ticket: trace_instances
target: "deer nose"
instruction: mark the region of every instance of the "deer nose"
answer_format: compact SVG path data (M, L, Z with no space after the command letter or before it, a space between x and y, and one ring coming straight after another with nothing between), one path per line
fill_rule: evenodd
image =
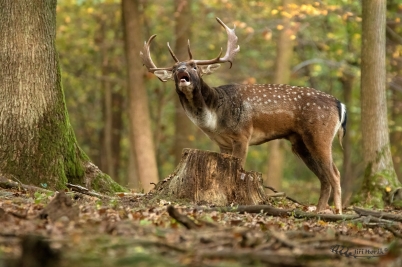
M184 65L181 66L177 68L179 69L176 70L181 71L182 71L186 70L186 66Z

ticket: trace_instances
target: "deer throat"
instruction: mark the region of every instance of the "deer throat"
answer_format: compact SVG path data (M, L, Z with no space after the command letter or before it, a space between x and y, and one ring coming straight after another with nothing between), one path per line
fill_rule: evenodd
M190 83L183 86L178 85L180 90L185 96L185 97L189 103L191 107L194 107L194 102L193 97L194 99L193 92L194 88L192 84Z

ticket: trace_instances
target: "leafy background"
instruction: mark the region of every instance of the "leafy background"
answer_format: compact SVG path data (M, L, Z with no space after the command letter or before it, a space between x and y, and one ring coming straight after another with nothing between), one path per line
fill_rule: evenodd
M277 35L283 28L283 18L290 18L292 27L298 29L293 37L295 44L292 61L291 84L316 88L331 94L345 102L345 91L342 81L346 76L353 80L351 98L348 102L348 128L351 140L351 160L353 175L346 178L355 180L354 186L358 186L363 171L362 166L360 123L360 58L361 36L361 11L360 2L351 0L294 1L286 11L281 5L283 1L201 0L192 3L191 40L193 55L198 58L211 58L216 56L220 47L226 45L226 35L214 17L219 17L229 26L235 25L241 51L237 56L232 68L224 66L212 76L205 78L210 85L230 83L270 83L273 79ZM104 157L102 141L105 124L103 84L107 83L112 89L115 139L117 172L113 178L126 186L129 154L128 115L126 88L126 69L120 1L108 0L96 1L59 0L57 10L57 46L60 58L63 82L70 119L81 147L97 165L102 167ZM388 7L387 22L387 87L391 144L396 171L401 179L402 128L400 112L402 108L402 74L401 70L402 36L401 20L402 14L402 4L392 0L387 2ZM173 155L174 135L175 95L173 82L163 83L147 72L145 67L139 70L145 76L160 179L164 178L175 169L175 160ZM158 67L171 66L173 62L166 47L166 41L174 47L175 1L143 0L140 7L143 14L143 35L137 37L144 41L152 34L158 35L152 46L152 56ZM315 202L318 196L318 181L299 159L293 156L289 144L285 149L285 163L283 187L293 194L297 194L306 201ZM267 173L268 150L266 144L250 148L246 168ZM199 131L188 137L193 148L218 151L218 147ZM338 143L333 143L335 164L342 170L343 153Z

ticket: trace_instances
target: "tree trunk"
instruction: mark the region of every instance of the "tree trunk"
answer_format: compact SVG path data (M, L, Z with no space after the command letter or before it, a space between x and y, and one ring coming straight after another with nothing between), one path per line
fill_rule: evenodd
M284 16L283 21L284 29L280 32L277 44L277 55L275 65L274 84L288 84L290 80L291 63L293 52L295 29L291 26L291 22L289 18L285 17ZM265 184L270 186L280 191L283 177L284 147L284 140L272 140L268 145L269 154L268 161L268 168L265 180ZM282 3L285 10L292 1L288 0L283 0Z
M385 36L386 10L386 0L366 0L362 2L362 30L361 97L361 116L362 130L363 150L365 169L364 179L362 188L359 194L361 202L368 205L382 208L387 203L383 200L391 200L389 194L395 192L401 185L397 179L394 169L390 149L390 142L388 130L386 94ZM402 204L393 202L393 204Z
M175 0L175 35L176 39L175 44L175 54L179 60L184 60L188 59L187 46L187 42L191 37L192 14L191 11L191 0ZM193 147L193 141L196 130L195 126L186 115L178 97L175 97L175 130L173 150L174 151L175 163L178 164L181 158L182 150L188 147Z
M58 58L55 45L56 25L56 0L50 1L29 0L23 1L11 1L1 0L0 5L0 61L2 65L0 71L0 175L26 183L56 189L64 189L67 182L83 185L102 191L109 192L124 189L112 181L108 176L101 173L97 167L90 162L88 158L78 145L67 113L62 86Z
M114 170L112 150L112 88L113 86L111 81L103 79L101 82L102 100L102 113L103 127L101 133L101 156L100 154L101 163L100 168L111 175L111 177L114 177ZM101 57L101 72L103 77L108 77L110 74L110 67L108 45L106 38L107 31L104 19L98 22L101 24L100 31L100 37L101 47L100 51Z
M141 30L141 22L140 13L138 9L140 5L139 0L122 0L122 9L124 26L126 55L127 59L128 77L129 114L130 134L131 136L130 141L134 141L131 145L131 149L133 149L138 168L138 175L142 186L145 192L150 191L153 187L152 183L158 183L158 174L150 119L147 93L145 89L143 76L145 69L142 65L139 52L142 49L143 41Z
M342 198L342 202L344 205L349 202L353 192L353 187L355 183L355 179L353 177L352 154L352 149L351 136L350 131L347 130L343 138L343 158L342 173L341 186L343 195ZM347 73L343 73L341 78L339 79L342 85L344 93L344 104L348 107L352 107L352 92L355 76Z
M157 198L165 198L173 200L182 199L192 201L198 204L212 204L220 206L224 206L232 204L247 205L254 205L267 203L268 199L265 195L262 185L262 179L260 173L244 171L241 166L241 160L230 155L193 149L184 149L181 160L175 171L165 179L159 183L153 191Z
M393 124L391 130L390 138L392 146L391 149L395 171L400 182L402 182L402 132L401 128L402 124L402 115L401 117L402 109L402 58L399 54L400 46L402 43L402 38L400 37L402 33L402 25L399 23L393 23L392 19L388 19L386 31L386 37L388 57L390 61L389 63L392 80L388 83L391 90L391 119ZM396 16L400 15L402 12L398 1L388 1L387 4L388 12L392 13Z

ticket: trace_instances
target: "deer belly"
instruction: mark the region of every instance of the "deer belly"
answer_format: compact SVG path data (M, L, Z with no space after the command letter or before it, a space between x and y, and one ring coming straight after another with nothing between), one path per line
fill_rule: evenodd
M269 132L258 129L254 129L250 139L249 141L249 145L258 145L269 141L275 139L281 138L284 134L281 132L277 132L273 131Z

